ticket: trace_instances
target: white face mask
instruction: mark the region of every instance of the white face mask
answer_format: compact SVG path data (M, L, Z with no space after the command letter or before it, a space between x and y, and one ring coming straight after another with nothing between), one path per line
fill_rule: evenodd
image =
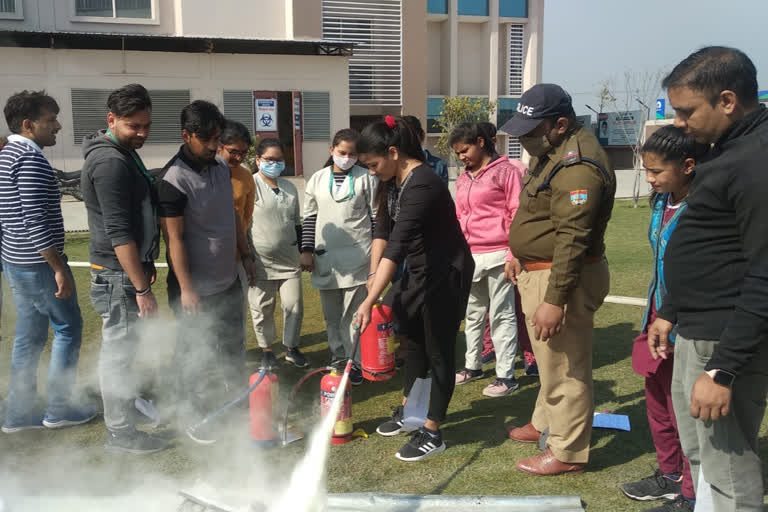
M348 170L355 165L358 160L357 157L341 157L335 154L332 154L333 161L336 166L340 169L344 171Z

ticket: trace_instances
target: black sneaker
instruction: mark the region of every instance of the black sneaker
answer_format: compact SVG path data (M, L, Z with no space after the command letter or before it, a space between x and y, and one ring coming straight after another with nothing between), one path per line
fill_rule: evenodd
M190 427L186 430L188 437L198 444L205 445L211 445L216 443L216 437L210 424L205 424L195 427Z
M532 363L534 364L528 365L525 369L525 375L528 376L537 377L539 376L539 372L538 367L536 363Z
M404 416L404 406L401 405L395 408L391 419L381 424L376 430L378 434L386 437L395 436L401 433L408 433L413 431L415 429L411 428L405 427L403 422Z
M297 347L291 347L293 348L288 348L285 357L286 361L290 362L298 368L305 368L309 366L309 361L306 356L303 355Z
M362 384L364 379L361 369L354 363L350 371L349 379L350 383L354 386L358 386Z
M681 487L682 477L678 480L673 480L665 476L659 469L654 474L639 481L624 484L620 487L626 496L632 499L640 501L648 501L662 499L674 500L681 492Z
M644 512L694 512L694 506L689 500L682 496L678 496L674 501L668 501L660 506L645 510Z
M495 361L496 357L495 351L493 350L492 350L482 355L482 357L481 361L483 365L487 364L493 361Z
M270 370L276 368L278 365L277 358L272 350L264 350L263 353L262 364L262 368Z
M105 449L112 452L119 452L140 455L155 453L167 448L171 445L166 441L150 435L143 431L132 429L127 429L124 431L108 431L108 436L105 445Z
M410 441L403 446L395 455L400 460L410 462L419 461L445 450L446 446L442 441L442 437L440 431L435 435L427 432L423 427L415 431Z

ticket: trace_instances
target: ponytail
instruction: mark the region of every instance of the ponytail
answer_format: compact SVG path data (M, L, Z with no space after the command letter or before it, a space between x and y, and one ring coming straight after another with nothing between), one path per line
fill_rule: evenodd
M368 153L383 156L387 154L390 147L395 147L401 153L410 158L426 163L426 159L421 147L421 142L418 136L407 122L402 118L387 115L383 120L374 122L365 127L360 136L358 147L358 153Z
M390 147L396 147L401 154L426 164L426 158L421 147L421 142L417 134L406 120L400 117L395 117L388 115L383 119L370 124L363 129L358 146L358 153L368 153L380 156L387 155ZM387 207L388 187L381 184L377 189L375 201L379 209Z

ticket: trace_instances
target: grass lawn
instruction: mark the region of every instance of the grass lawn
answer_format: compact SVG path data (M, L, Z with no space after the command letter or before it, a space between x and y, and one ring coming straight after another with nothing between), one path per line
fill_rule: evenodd
M630 415L632 432L594 430L589 468L585 474L540 479L514 470L514 461L537 453L535 447L506 441L504 425L512 421L521 425L529 420L538 390L537 380L522 376L520 391L504 398L486 398L480 393L493 374L487 367L488 378L457 388L443 429L448 451L423 463L405 464L393 458L406 437L386 438L374 435L332 449L327 482L331 492L374 491L408 493L559 495L580 495L590 511L637 511L650 505L627 500L617 488L621 483L650 475L657 466L645 416L643 380L632 372L630 361L631 342L639 328L640 308L607 304L601 308L596 317L594 363L596 409ZM302 454L306 444L300 441L284 449L261 452L247 442L247 421L239 410L231 427L231 436L211 447L200 447L179 436L171 450L144 457L112 456L103 451L104 431L102 422L58 432L42 431L0 436L0 496L11 491L20 494L65 494L107 496L124 493L144 497L162 489L175 490L201 478L220 488L272 488L287 480L290 464ZM650 270L650 252L646 238L649 209L644 203L637 210L625 201L617 203L608 233L608 256L612 273L611 294L644 297ZM86 269L76 269L75 273L85 326L79 371L81 391L87 396L98 397L97 363L101 324L88 300L89 276ZM399 401L401 377L397 376L387 383L367 383L353 390L353 415L356 425L371 435ZM326 363L327 353L319 297L305 279L305 315L301 342L316 367ZM143 343L138 363L149 384L167 371L174 341L171 329L159 327ZM12 300L6 288L0 351L0 396L5 396L14 319ZM318 381L309 381L297 400L295 422L308 428L317 418ZM87 261L87 237L69 236L66 249L72 261ZM285 395L303 373L284 366L280 371L281 395ZM249 325L248 364L255 368L260 355ZM157 293L165 302L164 273L160 275ZM464 343L462 334L457 351L462 365ZM164 303L163 314L172 317ZM158 391L147 384L149 393Z

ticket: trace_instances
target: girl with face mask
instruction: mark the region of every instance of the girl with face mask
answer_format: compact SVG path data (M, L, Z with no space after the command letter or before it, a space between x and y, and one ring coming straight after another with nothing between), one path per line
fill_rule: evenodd
M523 176L527 170L521 162L498 155L491 137L481 123L466 123L457 127L449 136L449 143L465 168L456 180L456 214L463 233L471 249L475 265L475 271L466 314L465 330L467 346L464 368L455 374L456 384L462 385L483 377L482 362L483 338L486 310L490 316L491 335L496 355L496 379L483 389L483 394L492 397L504 396L517 390L519 385L514 376L514 365L518 344L518 329L515 304L515 288L513 283L505 278L505 263L513 259L508 247L509 228L518 208Z
M329 149L330 155L325 167L315 172L307 182L305 192L301 268L312 273L312 285L319 290L327 329L328 342L331 353L331 364L347 360L352 356L353 318L356 310L365 298L374 214L373 201L377 180L369 175L367 170L357 165L357 144L360 133L351 129L343 129L336 133ZM362 384L362 374L357 364L350 375L352 385ZM359 364L359 352L354 356Z
M382 181L370 267L372 278L367 296L357 312L356 324L363 331L370 322L371 309L392 279L398 266L406 260L409 271L389 292L396 294L392 301L394 314L408 335L408 347L405 365L404 395L408 396L417 378L424 378L430 370L432 379L427 420L395 456L402 461L417 461L443 451L445 447L440 429L455 387L455 350L456 336L465 311L474 267L472 257L457 220L453 201L449 190L427 164L418 139L405 121L388 116L384 120L371 124L362 133L359 149L362 162ZM379 435L392 436L411 430L403 421L405 398L391 419L377 428Z
M277 294L280 298L284 323L282 338L286 351L285 360L302 369L310 364L298 347L303 314L302 285L298 246L301 240L301 219L298 193L296 187L289 181L279 177L285 167L283 146L278 139L265 139L260 141L256 151L258 172L254 175L255 193L252 224L250 229L251 241L254 248L257 284L249 288L248 297L256 339L263 352L263 363L265 367L272 367L277 363L272 347L277 338L274 317Z

